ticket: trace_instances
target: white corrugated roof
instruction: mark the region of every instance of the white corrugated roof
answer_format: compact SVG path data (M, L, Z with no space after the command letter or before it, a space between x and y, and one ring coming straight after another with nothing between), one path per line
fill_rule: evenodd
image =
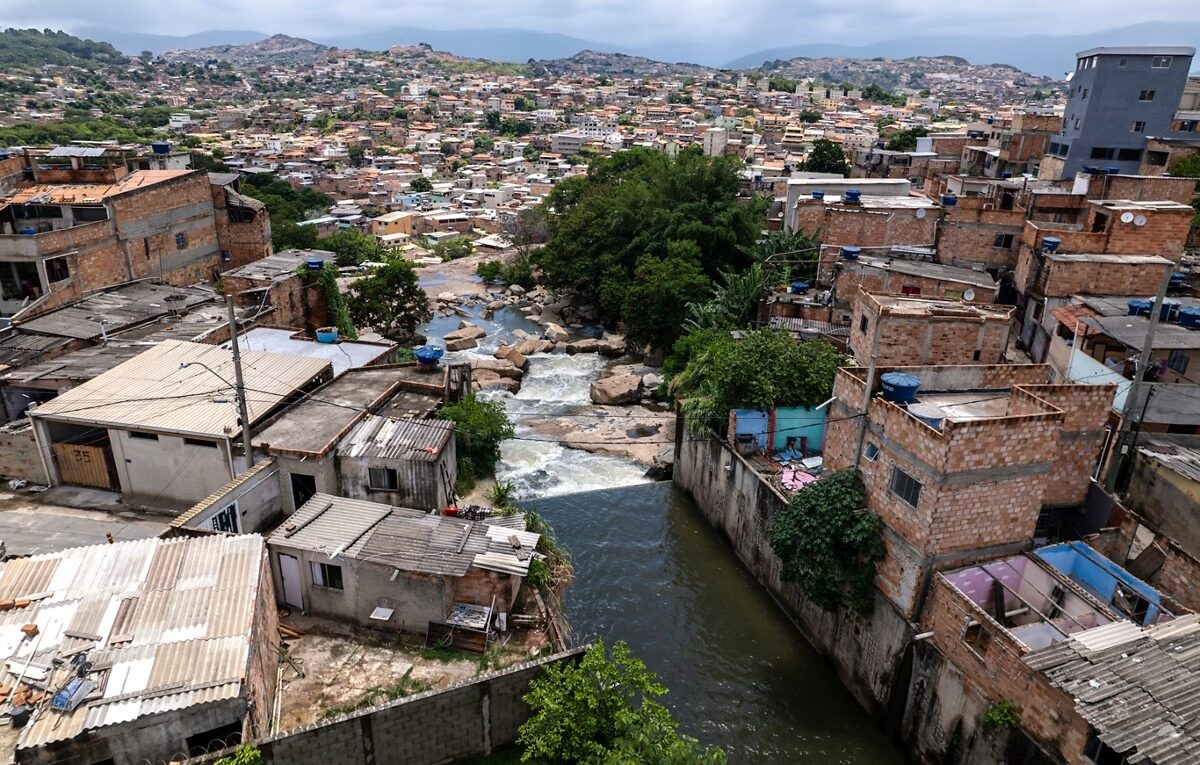
M0 600L32 599L27 607L0 613L0 663L9 662L0 684L13 685L33 651L33 665L49 666L52 660L82 649L93 667L111 667L107 675L94 671L87 676L99 684L99 697L67 713L51 711L45 699L19 737L17 748L30 748L75 737L90 729L134 720L144 715L240 696L250 653L250 635L264 567L265 545L260 535L213 536L197 538L149 539L69 549L58 553L8 561L0 570ZM66 663L51 676L52 688L69 680L70 666ZM24 623L38 624L40 635L30 641L19 631Z
M233 383L235 376L231 351L216 346L168 340L30 411L33 416L100 426L222 437L239 433ZM250 420L257 421L291 394L330 368L327 359L254 351L244 351L242 361Z

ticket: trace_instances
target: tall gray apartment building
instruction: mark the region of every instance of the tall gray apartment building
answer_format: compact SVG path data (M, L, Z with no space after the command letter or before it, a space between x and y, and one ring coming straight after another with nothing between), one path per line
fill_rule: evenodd
M1069 78L1070 91L1064 114L1062 129L1051 141L1038 174L1045 178L1071 177L1086 167L1117 170L1122 173L1138 173L1147 137L1170 138L1196 138L1196 133L1182 132L1174 118L1182 97L1195 51L1193 47L1175 46L1095 47L1078 53L1075 70Z

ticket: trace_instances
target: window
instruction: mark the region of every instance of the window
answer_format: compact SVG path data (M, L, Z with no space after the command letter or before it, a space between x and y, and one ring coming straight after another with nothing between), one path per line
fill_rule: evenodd
M180 232L175 235L175 241L177 249L186 249L188 245L188 237L186 232Z
M1140 161L1142 153L1141 149L1120 149L1117 155L1117 159L1121 161Z
M1119 60L1118 65L1121 69L1122 68L1126 67L1127 63L1127 59L1123 58L1122 58L1120 59Z
M1137 133L1141 133L1145 131L1146 125L1146 121L1135 121L1132 126L1131 132Z
M1014 235L1010 233L1011 234L997 234L992 245L997 248L1011 249L1014 241Z
M914 508L918 507L922 485L912 477L898 467L893 467L890 485L890 491Z
M157 441L159 436L156 434L137 431L128 431L128 437L132 439L152 440Z
M864 454L864 458L871 462L875 462L879 454L880 450L876 444L868 442Z
M1152 59L1151 68L1158 69L1163 69L1170 68L1172 63L1172 56L1157 56Z
M975 361L979 361L981 358L981 349L977 349L973 351L972 360Z
M1183 120L1179 123L1178 132L1195 132L1196 127L1200 122L1193 120Z
M369 487L374 490L389 491L394 491L399 489L398 475L396 469L381 467L369 467Z
M222 249L220 252L222 262L231 262L231 251Z
M1141 90L1139 96L1139 101L1144 102L1149 102L1154 100L1156 90Z
M963 290L956 290L948 289L944 291L944 297L951 299L960 300L963 298Z
M48 259L45 262L48 282L53 283L63 281L69 279L70 275L66 256L57 257Z
M1127 765L1129 758L1113 749L1099 739L1096 735L1092 734L1085 745L1084 754L1089 760L1097 765Z
M343 583L342 570L340 566L315 561L311 561L310 565L312 581L315 586L326 587L331 589L344 590Z
M1150 165L1155 166L1165 166L1170 158L1168 152L1148 151L1145 157L1145 162Z
M859 330L862 333L866 333L868 326L869 321L867 316L863 315L860 319Z
M1181 375L1186 373L1189 361L1189 356L1186 350L1175 349L1170 352L1168 359L1168 367L1172 370Z
M985 657L991 641L991 636L989 630L979 623L975 622L969 622L965 628L962 636L962 640L975 654L981 658Z
M1081 100L1087 100L1090 92L1089 89L1085 88L1083 90L1082 88Z
M186 445L211 448L217 448L217 443L213 441L201 439L187 438L182 439Z
M1112 159L1115 155L1115 149L1106 147L1092 147L1090 154L1090 159Z
M921 288L918 286L906 285L902 287L901 291L903 295L921 295Z

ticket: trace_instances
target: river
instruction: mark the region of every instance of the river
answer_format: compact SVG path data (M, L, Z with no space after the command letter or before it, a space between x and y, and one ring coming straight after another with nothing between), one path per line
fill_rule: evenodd
M543 416L585 416L589 408L588 385L601 374L605 361L593 355L535 354L519 394L487 394L505 405L517 427L517 438L504 443L497 478L514 482L524 504L544 514L574 559L576 577L565 597L566 612L577 642L600 636L607 641L625 640L671 690L663 700L681 721L683 732L726 749L730 763L780 763L869 765L904 762L840 683L829 664L814 651L739 562L729 544L709 526L693 503L669 483L649 483L642 466L618 458L569 449L529 433L528 422ZM536 333L538 328L514 310L504 310L488 321L473 319L489 333L478 349L448 355L448 359L468 360L475 354L490 357L500 340L517 328ZM439 317L425 327L432 342L458 326L459 317Z

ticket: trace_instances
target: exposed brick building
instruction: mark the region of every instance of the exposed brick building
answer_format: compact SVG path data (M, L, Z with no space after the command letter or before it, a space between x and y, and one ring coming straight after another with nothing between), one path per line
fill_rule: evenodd
M934 261L934 255L914 248L882 248L848 259L840 248L822 247L818 263L818 285L832 287L833 301L837 306L845 306L847 316L860 288L875 293L897 293L905 295L989 303L995 300L1000 285L987 271L950 266Z
M878 587L904 613L912 616L929 573L957 562L1027 548L1044 507L1082 504L1105 439L1105 426L1115 387L1106 385L1046 385L1050 367L1042 365L975 365L965 366L877 367L865 420L860 417L866 389L866 369L842 368L836 377L824 455L826 469L858 468L867 490L867 506L884 520L890 533L884 535L889 553L879 572ZM922 380L916 404L905 406L880 395L882 374L901 370Z
M1003 363L1009 340L1014 307L921 298L892 294L876 294L860 291L851 320L849 346L858 364L867 364L873 354L878 364L890 365Z
M225 294L233 296L236 304L240 307L253 310L258 325L288 329L301 329L311 332L328 324L325 296L322 288L314 276L301 276L299 271L308 259L315 258L327 263L334 263L335 253L322 250L286 250L221 274L221 285Z
M209 177L222 263L227 268L248 264L268 256L272 251L272 233L268 209L263 202L240 193L241 175L233 173L210 173Z

